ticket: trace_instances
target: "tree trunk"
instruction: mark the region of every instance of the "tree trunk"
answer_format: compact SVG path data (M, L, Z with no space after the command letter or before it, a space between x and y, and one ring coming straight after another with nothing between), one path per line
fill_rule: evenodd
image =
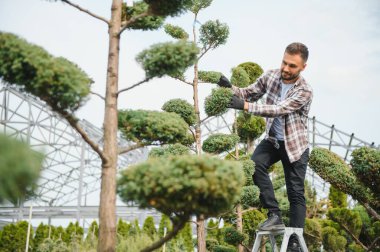
M237 224L237 230L242 233L243 233L243 225L242 212L242 208L241 204L238 204L236 209L237 217L237 221L236 226ZM239 244L238 246L238 250L239 252L243 252L244 251L244 247L243 246Z
M111 19L109 27L109 47L107 71L104 121L103 125L104 129L104 143L103 150L107 159L102 165L101 188L100 196L99 219L99 233L98 252L108 252L115 251L116 247L116 181L117 159L118 154L117 149L117 103L118 81L119 55L119 48L120 38L119 33L121 25L121 20L122 0L112 0Z
M198 216L197 219L197 251L200 252L206 252L206 243L205 226L205 220L203 216Z
M252 154L254 150L254 140L248 137L247 142L247 153L248 155L252 155Z

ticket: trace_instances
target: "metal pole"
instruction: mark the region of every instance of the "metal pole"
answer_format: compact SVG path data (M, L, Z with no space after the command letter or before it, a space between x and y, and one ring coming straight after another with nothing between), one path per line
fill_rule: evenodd
M31 226L32 210L33 206L31 204L29 214L29 220L27 234L26 243L25 252L28 252L29 246L29 242L30 230Z
M332 125L331 130L330 141L329 146L329 150L331 150L332 143L334 130L335 126L333 125Z
M82 141L81 152L81 158L80 171L78 191L77 211L77 218L78 224L80 221L80 217L81 203L83 187L83 177L85 162L85 143L86 142Z
M349 153L352 142L354 135L354 133L352 133L350 138L349 143L347 147L346 154L345 153L344 161L348 160L347 159L348 153Z

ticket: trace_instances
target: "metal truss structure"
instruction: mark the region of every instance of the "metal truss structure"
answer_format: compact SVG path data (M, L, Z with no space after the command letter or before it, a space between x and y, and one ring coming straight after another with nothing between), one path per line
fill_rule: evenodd
M19 91L6 85L0 85L0 132L28 143L32 149L45 153L46 157L43 164L43 168L36 197L25 202L20 202L19 206L0 206L0 219L7 220L21 219L28 214L30 204L34 209L33 214L35 218L42 219L60 218L73 219L96 219L98 215L98 199L100 188L101 164L100 158L70 125L56 113L51 111L46 105L37 98ZM335 152L348 162L352 150L364 146L369 146L380 149L380 147L357 138L353 134L347 134L314 118L309 118L309 139L311 148L318 146L327 148ZM202 126L202 134L204 139L210 134L218 132L231 132L234 115L232 111L222 116L205 120ZM134 206L127 206L118 201L117 213L118 217L131 220L136 219L143 220L148 214L157 218L159 213L152 211L141 210ZM147 158L148 149L139 149L120 156L118 161L119 167L124 168L136 162ZM328 185L308 168L307 179L317 191L318 197L323 198L328 194ZM85 120L81 120L80 124L93 141L102 146L102 130ZM123 147L131 144L120 138L119 142Z

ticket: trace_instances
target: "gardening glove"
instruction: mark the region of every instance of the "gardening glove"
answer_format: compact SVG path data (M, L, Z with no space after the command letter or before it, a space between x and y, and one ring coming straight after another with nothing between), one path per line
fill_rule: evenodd
M239 97L235 95L233 95L230 102L227 106L228 108L232 108L240 110L244 110L244 105L245 101Z
M220 87L231 88L232 86L232 85L228 79L223 75L222 74L218 82L217 83Z

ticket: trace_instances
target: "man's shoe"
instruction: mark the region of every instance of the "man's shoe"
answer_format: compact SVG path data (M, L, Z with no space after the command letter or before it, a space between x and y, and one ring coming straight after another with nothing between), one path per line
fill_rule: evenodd
M285 228L285 226L282 221L281 217L273 213L270 213L267 220L266 220L259 226L259 230L265 231L280 230Z
M289 252L302 252L302 250L298 242L298 240L289 240L288 246L286 251Z

